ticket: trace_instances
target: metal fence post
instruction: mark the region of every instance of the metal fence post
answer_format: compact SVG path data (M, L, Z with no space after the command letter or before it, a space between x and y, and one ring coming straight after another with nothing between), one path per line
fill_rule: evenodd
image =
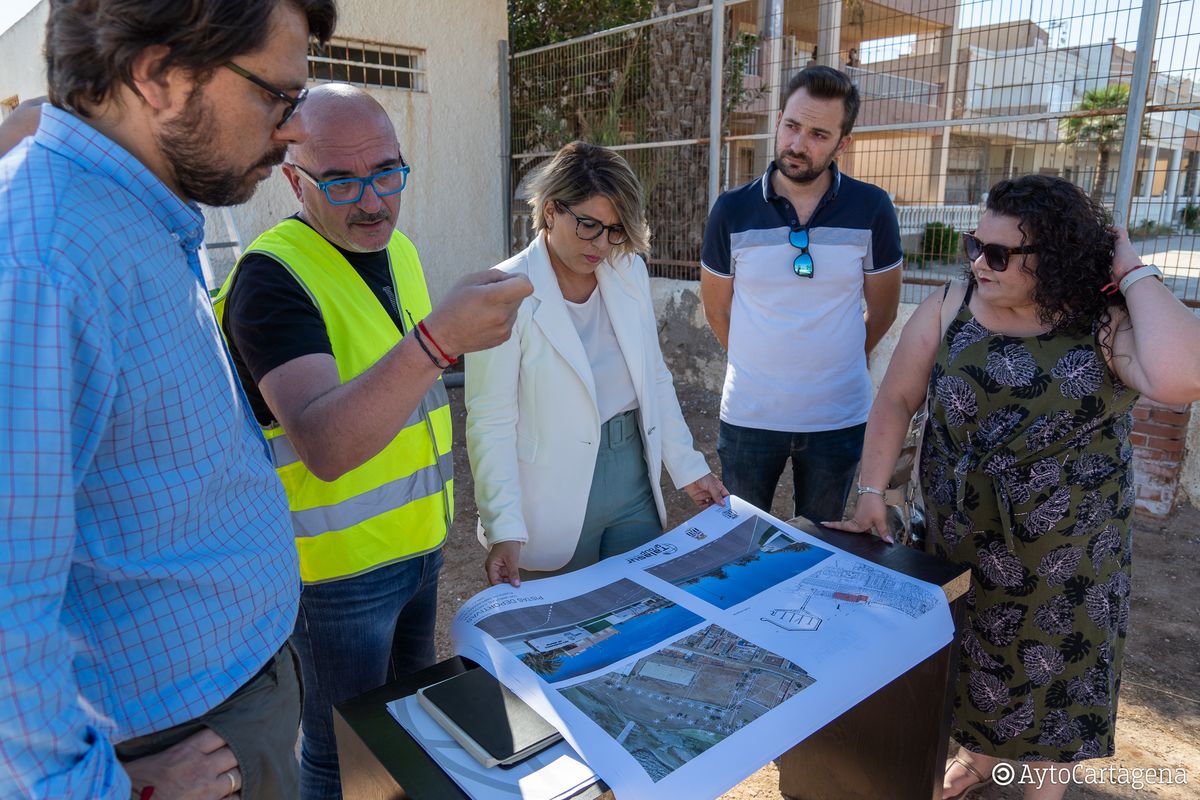
M501 170L502 192L501 212L503 216L502 235L503 253L501 258L506 259L512 254L512 197L514 188L512 184L511 103L509 80L509 44L507 40L498 40L499 66L498 82L501 128Z
M711 210L720 193L720 163L722 136L722 119L724 55L724 0L713 0L711 14L712 40L710 84L709 169L708 203Z
M1131 221L1129 217L1137 165L1152 62L1159 6L1158 0L1144 0L1141 10L1135 59L1130 87L1128 112L1122 145L1114 202L1114 219L1117 224L1128 227Z

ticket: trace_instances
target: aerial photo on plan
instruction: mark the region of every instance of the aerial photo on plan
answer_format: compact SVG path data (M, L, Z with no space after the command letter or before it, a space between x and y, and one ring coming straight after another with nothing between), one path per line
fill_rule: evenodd
M558 602L525 607L492 615L476 623L477 627L498 641L545 681L552 684L577 677L608 666L702 623L702 618L632 581L623 579L582 595Z
M793 538L767 519L751 514L741 523L719 538L688 553L648 569L650 573L719 608L727 609L814 566L832 555L831 551Z
M564 689L559 692L621 744L656 782L727 737L815 682L803 668L776 654L752 644L717 625L710 625L670 644L626 667Z

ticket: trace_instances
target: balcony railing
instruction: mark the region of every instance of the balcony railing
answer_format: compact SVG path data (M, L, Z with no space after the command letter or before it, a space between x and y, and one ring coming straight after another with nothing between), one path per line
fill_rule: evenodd
M894 99L922 105L935 105L941 88L938 84L885 73L876 72L866 68L844 66L843 70L853 81L864 99Z
M975 204L947 205L928 204L898 205L896 209L901 235L922 234L927 223L938 222L954 228L958 231L971 231L976 228L981 212L981 207Z

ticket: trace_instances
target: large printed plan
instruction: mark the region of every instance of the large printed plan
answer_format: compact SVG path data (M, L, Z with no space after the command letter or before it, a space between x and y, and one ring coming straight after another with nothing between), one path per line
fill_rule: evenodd
M726 508L711 508L640 549L568 575L488 589L467 602L453 621L452 636L458 653L480 662L561 730L569 743L612 788L617 798L715 797L947 644L952 638L952 621L942 589L853 557L734 498Z

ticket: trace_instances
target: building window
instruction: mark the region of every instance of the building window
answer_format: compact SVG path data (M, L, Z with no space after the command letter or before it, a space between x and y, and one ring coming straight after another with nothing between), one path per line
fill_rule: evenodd
M339 81L366 87L394 88L425 93L424 51L410 48L359 40L333 39L321 49L311 44L308 59L310 79L318 81Z

